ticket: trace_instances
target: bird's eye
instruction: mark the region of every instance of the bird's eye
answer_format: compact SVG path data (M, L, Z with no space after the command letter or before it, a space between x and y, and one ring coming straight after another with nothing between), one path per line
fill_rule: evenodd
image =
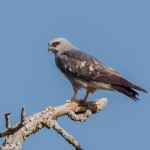
M58 42L54 42L52 45L55 47L59 45L61 43L57 41Z

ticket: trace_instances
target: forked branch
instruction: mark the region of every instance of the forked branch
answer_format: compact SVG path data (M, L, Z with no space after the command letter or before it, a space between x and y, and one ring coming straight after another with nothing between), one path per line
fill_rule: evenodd
M25 116L25 108L22 108L21 115L21 121L14 126L10 126L10 113L6 113L5 116L6 122L6 126L7 130L0 133L0 137L6 137L6 139L2 146L1 146L0 150L21 150L22 146L22 144L27 138L27 137L36 132L40 129L44 127L49 128L53 128L58 133L65 138L68 142L74 146L76 150L83 150L80 146L78 142L66 131L62 128L60 126L57 122L57 119L62 116L66 115L70 118L75 121L81 121L81 122L85 121L93 114L100 112L103 107L107 105L107 100L108 99L104 98L103 99L92 101L94 102L89 102L87 106L82 106L78 103L74 102L67 103L63 105L56 107L49 107L44 110L45 111L40 112L28 117Z

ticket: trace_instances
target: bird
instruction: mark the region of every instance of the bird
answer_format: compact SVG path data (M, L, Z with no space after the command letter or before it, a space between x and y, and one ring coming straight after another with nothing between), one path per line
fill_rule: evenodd
M71 83L74 93L72 99L71 97L71 102L77 100L76 96L78 92L79 89L85 89L86 91L85 98L81 99L84 104L87 104L88 97L90 93L93 93L98 90L107 90L120 92L135 101L139 100L140 99L136 96L140 95L134 90L138 90L143 92L148 93L146 90L130 82L121 76L122 75L115 70L107 66L97 59L89 54L88 54L84 52L79 49L66 39L64 38L54 38L48 42L48 51L54 53L55 57L55 61L56 65L58 68L66 77Z

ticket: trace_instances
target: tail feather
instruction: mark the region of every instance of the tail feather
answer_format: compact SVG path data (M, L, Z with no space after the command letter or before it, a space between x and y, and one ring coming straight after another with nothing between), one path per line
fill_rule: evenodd
M115 90L120 92L127 96L136 101L139 100L136 96L139 94L134 90L138 90L143 92L148 93L146 90L134 84L133 84L127 80L120 76L112 74L101 74L95 78L94 79L95 81L105 83L111 85L111 87Z
M136 85L133 85L133 88L140 91L147 93L149 92L144 89Z
M116 91L120 92L125 95L129 97L135 101L140 100L136 97L138 94L138 93L132 89L128 87L120 86L112 85L112 86Z
M114 85L120 87L127 87L135 89L143 92L148 93L146 90L134 84L133 84L127 80L120 76L109 74L105 75L104 73L103 75L99 75L98 77L93 80L97 80L95 81L105 83L107 84Z

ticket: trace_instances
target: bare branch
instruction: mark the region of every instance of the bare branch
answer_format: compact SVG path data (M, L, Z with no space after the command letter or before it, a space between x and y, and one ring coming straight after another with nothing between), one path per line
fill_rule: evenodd
M22 107L21 114L21 122L24 122L25 120L25 107Z
M80 146L76 140L68 133L63 129L60 127L56 121L59 117L66 115L75 121L81 121L81 122L85 121L93 114L100 112L103 107L107 105L107 100L108 99L104 98L100 100L96 100L92 102L89 102L87 107L83 106L81 106L77 103L75 102L67 103L63 105L56 107L49 107L44 110L45 111L40 112L28 117L25 117L25 110L26 109L22 108L21 115L21 121L14 126L12 128L10 125L10 121L9 117L10 113L5 114L6 122L6 128L9 129L0 133L0 137L4 137L5 136L7 137L0 150L21 150L22 144L27 138L27 137L36 132L40 129L44 127L49 128L53 128L60 134L70 143L77 149L75 150L81 150Z
M87 120L92 114L92 113L88 108L87 111L84 113L80 114L76 114L76 113L72 111L68 114L68 118L69 116L72 120L76 121L79 121L83 122Z
M65 141L67 141L71 144L77 149L75 150L83 150L80 146L78 142L72 137L73 136L68 133L67 134L67 130L66 132L62 127L61 129L60 125L58 124L59 123L55 121L53 128L56 132L57 130L58 135L59 134L67 140Z
M5 125L7 129L10 129L11 128L10 121L10 112L6 112L8 113L5 113L5 118L6 122Z

